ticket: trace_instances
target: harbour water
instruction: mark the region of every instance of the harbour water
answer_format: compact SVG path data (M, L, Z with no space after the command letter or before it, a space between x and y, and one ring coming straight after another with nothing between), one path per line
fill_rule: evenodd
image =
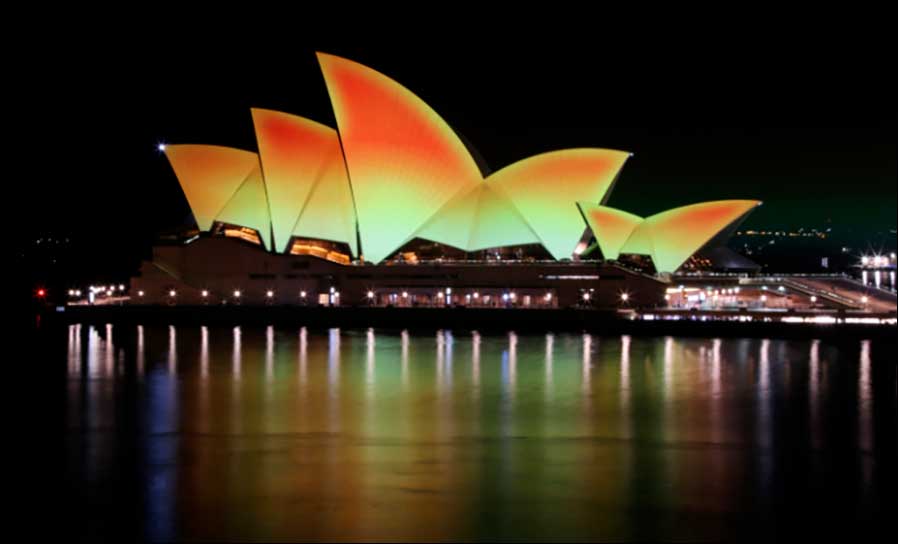
M895 343L864 340L850 341L606 336L585 334L481 334L471 331L330 330L300 327L72 326L58 331L60 349L49 349L38 363L59 372L49 393L58 399L56 460L64 469L58 499L69 534L76 538L144 538L154 540L641 540L651 539L728 540L819 535L864 536L881 529L896 493L897 419Z

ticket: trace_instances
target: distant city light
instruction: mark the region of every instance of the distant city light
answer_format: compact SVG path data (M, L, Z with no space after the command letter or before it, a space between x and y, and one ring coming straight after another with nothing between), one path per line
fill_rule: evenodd
M480 295L479 296L479 292L474 292L473 297L474 299L478 299Z
M157 150L160 152L165 152L166 148L166 144L164 143L159 143L157 146Z
M767 298L767 296L762 294L760 298L761 302L766 302Z
M812 303L816 303L817 299L817 297L812 295L810 298L810 300Z
M138 296L141 297L143 297L145 293L143 290L139 290L138 292Z
M867 296L865 295L861 297L861 301L863 304L867 304L869 300Z
M623 302L627 302L629 298L629 297L628 293L622 293L620 296L620 297Z
M374 297L374 292L369 290L367 293L367 298L369 299L373 299Z
M266 292L266 296L267 298L271 298L274 296L274 292L271 290L267 290Z
M307 294L306 291L301 291L300 293L300 297L302 298L306 298Z
M552 293L546 293L545 297L546 301L551 301L552 299Z
M408 297L408 293L407 291L403 291L402 294L402 298L406 298Z
M582 297L584 301L589 301L590 299L590 295L587 291L587 293L583 293Z
M42 298L46 296L46 290L42 288L39 288L36 293L38 297Z
M120 291L124 291L125 289L125 288L124 284L120 284L118 287L119 292Z
M241 297L241 292L240 290L236 290L233 292L233 296L236 298L237 298Z
M201 292L201 296L204 298L208 297L208 290L204 290Z
M170 290L169 292L169 296L171 297L175 297L176 295L176 291L174 290Z

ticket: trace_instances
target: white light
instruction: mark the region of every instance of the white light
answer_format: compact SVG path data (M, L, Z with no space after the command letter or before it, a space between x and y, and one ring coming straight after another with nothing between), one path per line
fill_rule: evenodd
M584 301L588 301L590 298L590 294L588 293L584 293L582 296L582 297Z
M334 287L330 287L329 291L330 291L331 294L335 293L335 289Z
M766 295L762 295L760 298L761 302L766 302L767 298L767 296Z
M144 292L143 290L139 290L138 292L138 296L141 297L143 297L145 293Z
M779 286L778 289L778 291L782 292L785 291L785 287L783 286Z
M208 293L209 294L207 290L203 290L201 293L201 296L205 298L206 297L208 297Z
M174 290L170 290L169 292L169 296L171 297L175 297L176 295L176 291Z
M509 297L507 293L504 293L502 296L503 301L507 301Z
M869 299L868 298L866 295L864 296L862 296L861 301L863 304L867 304Z
M166 149L166 144L164 143L159 143L157 146L158 151L160 152L164 152Z
M339 297L340 295L341 294L337 291L334 292L334 297Z
M516 294L513 292L511 292L509 296L512 301L514 301L516 298Z
M817 299L817 297L816 296L812 296L811 295L810 300L812 303L816 303Z
M408 292L407 291L403 291L402 293L402 297L405 298L409 297L408 296Z
M268 290L266 293L266 295L268 298L272 298L274 296L274 292L272 290Z
M241 292L240 290L236 290L233 292L233 296L236 298L237 298L241 297Z
M306 291L301 291L300 293L300 297L305 299L307 294Z
M452 293L452 289L449 287L448 286L445 290L446 294L449 295Z
M473 295L474 299L478 299L480 295L479 296L479 292L475 292Z
M545 298L548 302L549 301L552 299L552 293L546 293Z
M68 295L70 296L74 296L74 290L70 289L69 291L68 289Z
M367 298L372 299L374 298L374 294L372 290L371 292L370 289L367 293Z
M443 298L444 294L442 292L438 292L437 294L438 298Z
M621 300L624 302L628 301L629 297L628 293L622 293L621 296Z
M78 290L75 290L75 295L76 297L80 297L82 294L81 290L80 289L76 289Z
M123 284L121 284L118 286L118 290L120 291L124 291L125 287Z
M664 298L667 301L671 300L670 299L670 295L666 294L665 293Z
M739 287L735 287L737 288L734 288L734 291L737 295L740 291L740 288Z

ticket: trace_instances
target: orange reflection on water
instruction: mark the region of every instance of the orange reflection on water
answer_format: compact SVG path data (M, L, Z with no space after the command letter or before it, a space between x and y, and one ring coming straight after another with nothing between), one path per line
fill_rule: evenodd
M84 479L98 478L124 447L109 430L121 422L139 428L146 493L147 515L158 521L158 539L239 540L421 540L584 539L617 540L665 537L718 540L731 533L734 512L751 511L744 498L777 491L769 483L776 473L773 400L789 386L781 370L787 352L784 341L621 337L605 338L590 334L484 334L460 330L420 334L304 328L137 327L135 343L127 332L107 329L104 342L94 327L87 331L87 368L95 383L81 386L79 329L68 328L68 366L72 440L85 450ZM873 421L873 347L862 343L857 378L849 385L859 398L859 441L868 451L876 445ZM814 431L826 415L814 397L826 393L818 381L820 342L795 344L809 360L810 407L812 443L831 448L830 436ZM125 350L124 373L107 371L114 332ZM127 387L129 365L146 365L146 380ZM680 526L679 514L695 515L689 527ZM876 465L868 462L869 482L874 482ZM648 525L646 520L659 512L671 512ZM121 410L130 401L141 409ZM125 423L118 418L145 418Z

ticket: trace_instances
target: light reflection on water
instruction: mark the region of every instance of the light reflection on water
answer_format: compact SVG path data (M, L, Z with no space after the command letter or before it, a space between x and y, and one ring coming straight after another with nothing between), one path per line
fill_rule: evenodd
M495 335L443 330L431 334L272 328L71 326L68 331L67 360L70 447L87 461L71 472L72 479L85 485L127 472L143 483L134 489L119 481L110 488L145 506L142 535L154 539L493 539L500 538L569 539L724 538L737 530L767 536L777 530L771 521L786 498L817 506L832 498L807 482L839 475L857 488L838 490L874 505L880 495L877 456L894 452L894 428L876 418L895 417L895 363L868 340L849 347L809 341L602 337L589 334ZM857 463L827 453L836 449L852 452ZM133 441L121 440L126 428L133 430Z

